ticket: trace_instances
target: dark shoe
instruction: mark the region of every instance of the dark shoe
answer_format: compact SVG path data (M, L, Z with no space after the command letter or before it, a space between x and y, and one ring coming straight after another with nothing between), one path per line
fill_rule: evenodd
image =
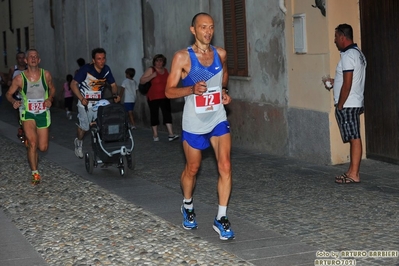
M175 140L179 138L179 135L171 135L173 136L169 136L168 139L170 141L171 141Z
M25 135L22 127L21 127L17 129L19 130L18 131L17 136L23 144L25 141Z

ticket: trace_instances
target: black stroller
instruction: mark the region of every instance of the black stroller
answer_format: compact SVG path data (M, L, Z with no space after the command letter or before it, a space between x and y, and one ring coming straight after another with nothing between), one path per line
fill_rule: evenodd
M86 152L85 157L85 163L86 169L89 174L93 174L93 169L99 165L102 167L107 167L111 165L116 165L119 170L121 176L125 175L131 169L132 171L135 167L134 146L134 142L131 131L128 126L127 118L127 114L123 105L112 103L108 105L98 107L96 123L92 123L90 130L92 145L92 151Z

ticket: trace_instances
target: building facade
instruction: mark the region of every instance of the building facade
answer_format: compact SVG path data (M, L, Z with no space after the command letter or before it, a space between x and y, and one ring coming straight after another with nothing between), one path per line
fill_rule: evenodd
M357 0L326 0L324 7L316 8L314 0L250 0L234 1L200 0L196 1L172 0L120 0L114 1L104 0L60 1L44 0L15 0L0 2L3 55L0 71L5 71L13 62L18 43L15 28L24 31L28 26L29 46L37 48L41 54L43 67L51 71L62 100L61 90L66 74L73 73L77 67L76 58L83 57L90 63L92 48L103 47L107 52L107 63L111 68L119 85L124 78L124 70L129 67L135 67L137 81L149 65L154 54L163 53L167 58L169 67L175 51L193 44L194 39L189 30L192 17L199 12L207 12L213 16L215 24L213 45L225 47L229 55L228 61L230 74L229 93L234 100L227 107L234 146L257 152L293 157L322 164L337 164L349 161L349 145L342 143L335 120L332 93L325 90L321 80L324 75L334 76L339 53L334 44L334 29L338 24L347 23L353 25L355 42L360 45L360 29L359 4ZM145 97L140 95L135 108L136 117L139 124L149 126L149 112ZM181 129L181 115L184 99L172 100L175 130ZM7 65L3 62L6 53ZM25 41L22 33L21 44Z

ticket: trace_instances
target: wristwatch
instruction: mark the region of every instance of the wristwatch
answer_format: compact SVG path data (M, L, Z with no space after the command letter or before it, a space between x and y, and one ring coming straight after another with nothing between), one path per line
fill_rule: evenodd
M229 90L227 87L222 87L223 88L221 89L226 91L224 92L228 94Z

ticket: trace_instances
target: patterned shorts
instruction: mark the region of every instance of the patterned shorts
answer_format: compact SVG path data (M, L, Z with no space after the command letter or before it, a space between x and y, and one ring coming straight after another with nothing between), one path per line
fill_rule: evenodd
M344 143L348 142L353 139L360 139L360 114L362 114L364 110L363 107L352 107L348 108L343 108L342 110L338 110L338 108L335 109L335 114L336 118L340 131L342 139Z

